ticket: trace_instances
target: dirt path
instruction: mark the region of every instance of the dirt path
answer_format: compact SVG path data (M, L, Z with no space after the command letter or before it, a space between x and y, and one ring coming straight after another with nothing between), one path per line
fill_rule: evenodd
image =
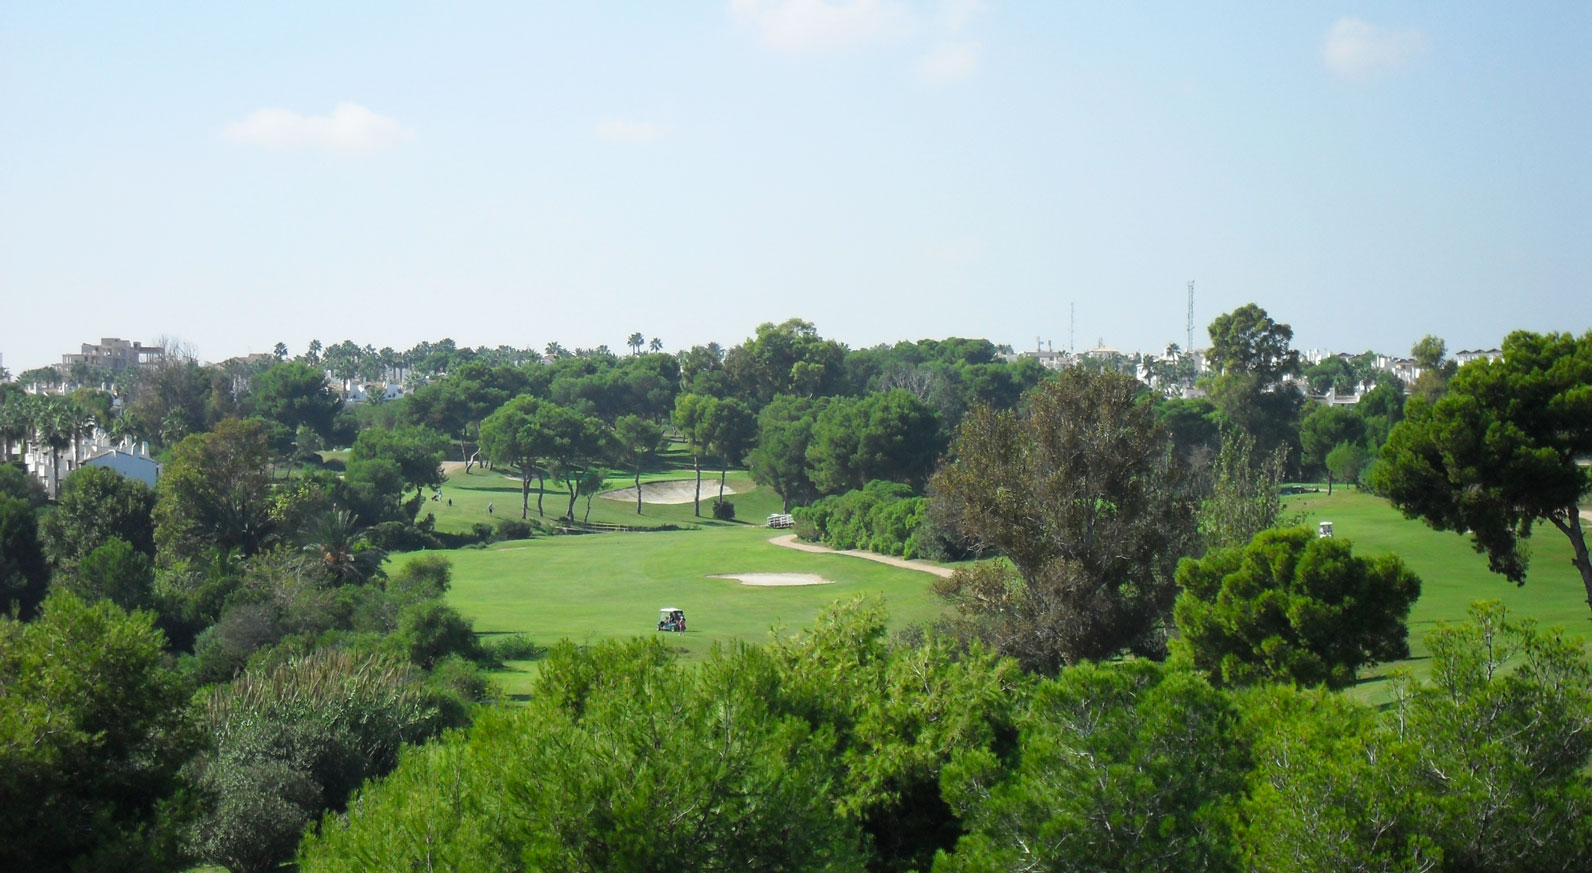
M905 569L929 573L942 577L948 577L954 573L952 569L920 561L879 554L863 550L837 550L827 546L800 542L794 533L771 538L769 542L779 546L806 552L846 555L865 559Z

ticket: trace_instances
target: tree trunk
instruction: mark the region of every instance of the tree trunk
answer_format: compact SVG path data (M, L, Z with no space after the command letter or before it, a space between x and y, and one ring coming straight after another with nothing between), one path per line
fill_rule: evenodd
M1331 496L1333 492L1333 477L1331 472L1329 469L1327 476L1328 492L1328 496Z
M543 498L545 494L545 473L541 468L537 468L536 473L538 481L538 513L540 517L545 517L545 513L543 507Z
M1578 507L1572 504L1567 511L1567 521L1550 515L1549 520L1565 534L1570 541L1574 555L1572 562L1581 576L1589 608L1592 608L1592 559L1589 555Z
M640 485L641 459L638 453L636 458L635 475L634 481L636 492L636 511L638 515L642 515L643 507L642 495Z
M573 513L577 497L578 479L568 479L566 482L568 489L569 502L565 516L570 522L574 522L574 517Z
M522 520L528 519L528 503L531 478L533 474L529 465L525 465L522 469Z
M694 510L697 517L701 517L700 506L701 484L701 473L700 456L694 453L693 457L696 476L696 482L694 502Z
M727 461L725 465L721 470L721 477L719 495L718 499L721 504L723 501L725 487L725 483L727 476Z

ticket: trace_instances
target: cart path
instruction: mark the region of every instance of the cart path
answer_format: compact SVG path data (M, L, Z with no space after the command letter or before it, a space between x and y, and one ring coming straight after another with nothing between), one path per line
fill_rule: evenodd
M837 550L827 546L798 542L795 533L770 538L769 542L775 545L804 552L834 554L857 557L905 569L929 573L941 577L950 577L954 571L949 568L918 560L911 560L879 554L864 550Z

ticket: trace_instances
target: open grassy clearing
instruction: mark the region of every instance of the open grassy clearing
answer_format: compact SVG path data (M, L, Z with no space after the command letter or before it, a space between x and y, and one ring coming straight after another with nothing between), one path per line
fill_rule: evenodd
M447 600L485 633L523 633L544 646L566 638L579 642L653 634L660 607L678 607L686 611L689 631L667 637L687 661L701 660L715 643L764 640L776 625L793 630L809 625L822 609L836 601L860 595L882 595L895 626L928 621L942 609L931 590L933 575L844 556L803 553L769 544L773 532L764 528L730 525L690 531L552 537L447 552L454 566L454 582ZM708 576L733 573L798 573L819 575L835 584L792 587L760 587ZM497 678L511 694L526 692L534 667L518 662Z
M523 633L544 646L565 638L582 642L654 633L658 607L673 606L687 610L690 631L670 638L688 661L701 659L715 642L765 639L771 627L801 628L832 602L860 594L882 594L896 626L931 620L943 609L931 592L932 576L844 556L795 552L766 542L776 533L758 525L767 514L779 510L779 498L738 470L729 476L740 521L727 523L693 515L691 505L646 504L638 517L632 503L595 498L590 520L638 526L678 525L699 530L548 538L448 552L456 571L451 601L485 633ZM1374 669L1350 694L1372 702L1386 699L1386 675L1402 666L1424 676L1428 659L1423 636L1440 621L1461 622L1474 599L1498 599L1515 614L1592 638L1592 622L1566 540L1549 527L1533 538L1532 572L1521 589L1491 573L1463 536L1435 531L1403 517L1382 500L1341 486L1329 497L1325 492L1287 497L1284 511L1310 525L1326 519L1363 554L1396 553L1422 578L1423 592L1410 617L1412 659ZM473 523L518 516L519 483L510 473L480 469L453 473L443 491L443 500L426 503L442 530L466 530ZM709 576L736 573L814 573L837 584L800 587L755 587ZM524 693L535 667L518 663L499 677L509 693ZM568 498L550 482L544 505L550 520L562 513ZM643 481L693 477L690 468L649 470ZM704 470L704 513L718 488ZM618 473L607 487L626 487L632 478ZM577 518L585 515L585 498L577 502Z
M1468 537L1434 530L1419 521L1408 520L1380 498L1339 486L1329 498L1325 491L1285 498L1285 514L1304 514L1304 523L1312 527L1320 520L1333 521L1335 537L1352 540L1357 554L1396 553L1422 580L1422 594L1412 610L1410 624L1411 660L1377 667L1350 693L1364 700L1386 700L1386 676L1396 668L1408 668L1421 677L1426 676L1428 652L1423 637L1440 622L1465 621L1470 602L1486 599L1501 601L1515 618L1533 618L1547 626L1558 625L1592 643L1592 617L1578 573L1570 563L1572 549L1564 536L1550 526L1540 526L1531 540L1532 562L1525 586L1518 587L1487 569L1486 558L1472 550Z
M692 504L643 504L643 513L635 513L635 503L595 497L591 500L590 521L640 527L681 526L741 526L762 524L769 514L781 510L780 497L757 485L745 471L731 470L726 483L738 493L725 497L736 506L737 521L720 523L711 517L711 502L718 496L719 472L703 470L701 517L694 515ZM465 532L475 523L520 517L521 485L517 472L511 468L491 470L475 467L467 473L460 469L452 474L442 489L440 499L426 502L420 514L430 512L436 515L438 531ZM544 519L550 521L560 517L568 506L568 495L557 481L548 480L543 498ZM660 469L643 474L643 482L695 478L692 469ZM632 487L634 476L618 470L605 480L603 490ZM533 479L530 497L530 518L536 518L537 486ZM586 498L577 499L575 518L586 519Z

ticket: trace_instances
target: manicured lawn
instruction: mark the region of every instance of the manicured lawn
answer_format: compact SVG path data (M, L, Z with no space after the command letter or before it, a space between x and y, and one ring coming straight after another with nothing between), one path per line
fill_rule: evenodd
M579 642L654 634L660 607L679 607L687 613L689 631L668 636L687 661L701 660L715 643L765 640L773 626L794 631L809 625L822 609L837 601L860 595L882 595L895 626L931 620L942 610L930 587L934 576L845 556L804 553L772 545L766 540L780 532L744 526L719 526L699 530L550 537L447 552L455 571L449 602L485 633L523 633L545 646L566 638ZM708 575L741 572L811 573L833 580L836 584L798 587L753 587ZM510 694L525 691L531 677L526 664L498 677Z
M1579 576L1572 564L1569 541L1552 526L1540 526L1530 541L1532 560L1525 586L1518 587L1488 570L1485 557L1473 551L1468 536L1433 530L1421 522L1407 519L1381 499L1339 487L1329 498L1325 492L1296 496L1285 500L1285 513L1304 513L1304 523L1314 528L1320 520L1333 521L1335 537L1351 539L1357 554L1395 553L1422 579L1422 594L1412 611L1410 625L1412 660L1371 670L1371 678L1350 692L1366 700L1385 700L1385 677L1394 667L1407 667L1420 676L1426 675L1428 652L1423 638L1439 621L1454 622L1465 621L1470 602L1485 599L1501 601L1514 617L1533 618L1545 626L1560 625L1573 635L1592 641L1592 617Z
M762 524L769 514L782 509L779 496L759 486L743 471L731 470L726 485L738 493L725 495L736 508L737 522L716 522L711 515L712 501L718 496L719 470L702 470L702 517L695 516L692 504L643 504L643 513L638 516L634 502L596 497L591 500L590 521L639 527L680 526L739 526ZM450 476L437 501L427 501L420 515L430 512L436 516L438 531L464 532L477 522L491 522L504 517L519 518L521 511L521 482L515 469L487 470L476 466L467 474L461 470ZM533 479L529 506L530 517L551 521L561 516L568 506L568 495L559 482L547 480L543 501L544 516L537 516L538 489ZM643 482L673 479L695 479L689 456L684 456L685 468L666 468L643 472ZM604 490L632 487L633 475L623 470L614 472L605 482ZM586 498L577 499L575 518L586 519Z
M670 638L688 662L701 659L715 642L765 640L771 627L803 628L831 603L860 594L882 595L895 626L925 622L942 612L929 575L844 556L801 553L767 543L775 533L758 524L780 508L779 498L738 470L728 476L740 520L728 523L693 515L691 504L647 505L638 517L633 503L594 498L590 520L636 526L678 525L688 530L546 538L447 552L455 571L450 601L485 633L524 633L544 646L565 638L583 642L653 633L659 607L672 606L686 610L690 631ZM1533 560L1526 586L1517 587L1487 570L1485 558L1472 550L1467 538L1406 519L1383 500L1340 487L1329 497L1324 492L1287 497L1284 510L1313 528L1318 520L1332 520L1337 537L1351 540L1360 554L1396 553L1423 579L1422 595L1411 613L1411 660L1376 668L1350 694L1373 702L1387 699L1386 675L1403 666L1424 677L1428 663L1424 637L1439 621L1462 622L1472 600L1500 599L1514 615L1564 627L1576 635L1592 639L1592 618L1565 539L1553 528L1542 528L1532 540ZM477 469L450 477L439 501L426 503L441 530L467 530L472 523L519 516L519 482L509 473ZM707 576L735 572L815 573L836 581L834 585L775 588L754 587ZM524 693L535 665L518 664L499 678L510 693ZM562 513L568 498L551 483L544 503L549 521ZM690 469L664 468L644 473L643 481L694 477ZM717 490L717 477L703 472L704 514ZM608 487L627 488L631 478L618 472ZM585 499L577 503L577 518L585 515ZM689 456L675 455L670 461L689 464Z

